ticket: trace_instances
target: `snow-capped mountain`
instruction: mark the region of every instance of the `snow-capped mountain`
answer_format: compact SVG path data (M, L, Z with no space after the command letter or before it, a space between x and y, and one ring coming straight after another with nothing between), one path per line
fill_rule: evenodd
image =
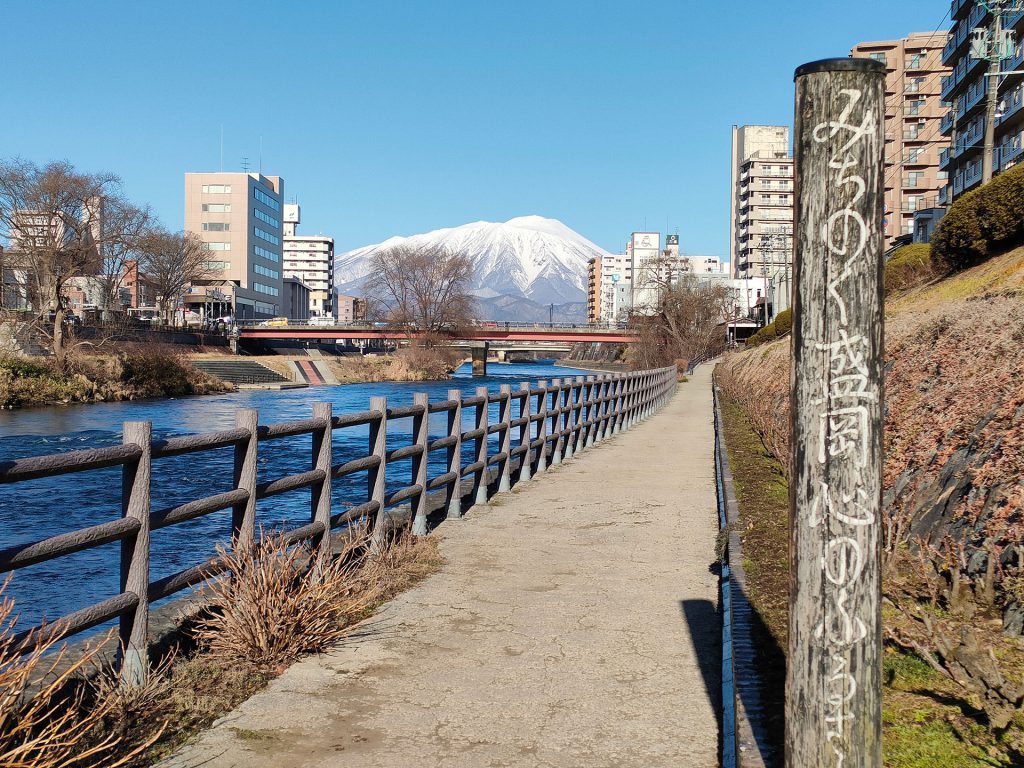
M536 216L523 216L501 223L482 221L406 237L393 237L381 243L364 247L339 255L335 261L335 282L339 293L359 293L361 280L368 274L372 257L375 252L402 244L413 246L442 246L451 251L469 254L474 260L477 273L473 293L483 300L504 296L525 298L544 305L586 301L587 262L591 257L607 255L605 251L557 220Z

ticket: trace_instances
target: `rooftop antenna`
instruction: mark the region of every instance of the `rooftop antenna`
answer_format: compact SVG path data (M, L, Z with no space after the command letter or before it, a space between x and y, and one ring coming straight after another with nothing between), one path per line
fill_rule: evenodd
M241 163L243 172L248 173L249 171L249 160L247 156L244 156Z

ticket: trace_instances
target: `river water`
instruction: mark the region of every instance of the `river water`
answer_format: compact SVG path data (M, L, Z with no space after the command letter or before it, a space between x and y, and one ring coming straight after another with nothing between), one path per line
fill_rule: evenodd
M120 444L123 421L152 421L154 439L233 428L237 408L258 408L261 425L311 417L313 402L332 402L334 415L369 409L370 396L386 396L391 407L410 405L416 392L428 392L432 401L444 400L450 388L470 394L480 385L496 393L500 385L587 374L581 370L538 364L489 365L489 377L473 378L469 365L463 365L451 380L435 382L361 384L276 391L243 391L229 394L154 401L78 405L0 412L0 463L10 459ZM121 515L120 467L0 486L0 549L115 519ZM19 630L118 594L119 543L114 543L16 571L5 593L14 598ZM223 449L157 460L153 465L152 505L154 510L229 490L232 484L233 449ZM231 511L225 510L152 533L151 576L153 580L203 562L230 534ZM261 482L311 468L311 437L307 435L260 443L257 481ZM310 493L307 488L264 500L257 505L257 525L295 527L309 521ZM367 453L368 428L364 426L333 431L333 461L337 464ZM335 511L367 500L365 472L334 481L332 501ZM410 460L388 464L388 493L410 483ZM410 442L411 418L388 422L388 449ZM446 413L431 415L430 439L447 435ZM428 468L431 477L446 471L445 451L432 452ZM464 411L464 430L471 429L475 407ZM473 445L464 446L463 464L473 462ZM491 405L489 421L498 419L497 403Z

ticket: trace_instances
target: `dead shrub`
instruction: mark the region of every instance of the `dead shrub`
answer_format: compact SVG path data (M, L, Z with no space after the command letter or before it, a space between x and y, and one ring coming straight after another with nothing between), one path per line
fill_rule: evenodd
M196 638L202 648L214 657L230 663L241 663L262 671L275 671L306 654L324 650L343 636L354 619L363 615L372 597L356 587L356 573L365 558L368 537L360 530L348 537L340 554L319 567L308 546L291 546L278 534L263 535L258 544L233 552L218 546L218 555L227 565L230 576L209 582L212 595L209 614L197 623Z
M111 710L109 702L87 700L82 674L97 656L95 646L76 659L68 662L66 646L49 655L59 641L58 635L45 640L25 655L19 655L14 630L14 601L3 595L7 582L0 585L0 766L7 768L114 768L125 765L150 745L159 734L122 756L115 758L123 740L118 734L105 731L104 722Z

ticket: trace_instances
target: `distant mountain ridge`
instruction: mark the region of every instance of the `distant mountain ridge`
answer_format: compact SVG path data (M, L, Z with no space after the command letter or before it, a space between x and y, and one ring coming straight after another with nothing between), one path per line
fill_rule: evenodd
M476 275L472 291L479 299L480 308L499 315L486 318L497 320L527 319L516 316L516 311L534 316L547 313L551 303L559 307L556 313L568 320L585 320L588 259L609 254L556 219L525 215L499 223L482 221L406 237L393 237L380 243L353 250L338 256L335 261L335 282L339 293L360 294L362 280L368 275L373 254L398 245L423 246L441 246L452 251L468 254L474 261Z

